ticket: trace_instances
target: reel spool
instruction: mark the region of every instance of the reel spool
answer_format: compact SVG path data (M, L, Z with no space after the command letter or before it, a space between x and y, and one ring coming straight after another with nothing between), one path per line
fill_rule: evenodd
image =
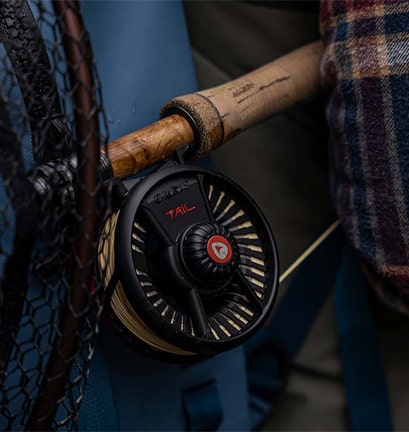
M252 199L234 182L219 174L193 166L182 165L170 160L154 173L142 179L123 195L121 208L105 222L99 246L99 270L105 275L106 299L106 311L113 325L131 345L144 353L161 359L176 360L204 358L233 348L243 343L259 329L269 316L276 297L278 285L278 256L272 233L265 218Z

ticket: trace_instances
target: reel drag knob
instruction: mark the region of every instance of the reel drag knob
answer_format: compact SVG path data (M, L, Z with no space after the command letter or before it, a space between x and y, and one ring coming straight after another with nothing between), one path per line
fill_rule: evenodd
M199 285L199 291L205 295L211 294L220 293L220 288L226 285L233 276L239 262L239 250L234 236L222 225L206 223L208 224L201 224L190 227L184 234L180 243L181 259L187 271Z

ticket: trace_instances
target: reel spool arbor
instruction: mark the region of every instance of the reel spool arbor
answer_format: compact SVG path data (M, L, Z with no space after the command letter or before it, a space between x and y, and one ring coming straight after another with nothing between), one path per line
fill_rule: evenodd
M154 173L141 180L128 192L124 194L121 207L105 223L100 243L100 270L106 270L107 312L112 324L134 347L149 355L170 360L191 360L214 355L233 348L245 342L268 319L277 293L278 277L278 256L272 233L264 217L252 199L232 181L219 174L193 166L180 165L171 160Z

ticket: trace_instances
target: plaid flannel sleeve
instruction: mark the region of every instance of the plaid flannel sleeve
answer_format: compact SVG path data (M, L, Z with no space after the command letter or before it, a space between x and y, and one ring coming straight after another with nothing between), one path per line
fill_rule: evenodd
M328 90L328 100L326 114L330 132L330 162L332 175L331 187L334 203L347 235L364 260L368 271L378 293L388 304L404 313L409 313L409 2L392 0L321 0L321 31L325 46L322 68L322 78Z

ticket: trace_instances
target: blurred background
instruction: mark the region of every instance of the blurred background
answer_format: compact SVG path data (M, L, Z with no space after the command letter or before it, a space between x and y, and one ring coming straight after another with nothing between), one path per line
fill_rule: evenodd
M327 134L324 111L324 94L322 99L303 105L253 128L241 134L212 154L213 167L233 178L252 195L265 213L275 234L279 250L281 271L285 270L323 230L330 220L331 208L327 160ZM319 38L319 1L184 1L184 7L195 66L200 88L214 86L235 78L290 51ZM346 402L342 368L339 358L332 294L321 312L296 360L288 385L274 412L265 425L265 430L347 430ZM408 380L409 351L406 343L409 326L408 320L388 310L374 299L373 305L387 378L396 429L407 430L408 420L404 402L408 396L402 383ZM288 284L288 280L280 289L281 296ZM294 316L294 325L302 325Z

